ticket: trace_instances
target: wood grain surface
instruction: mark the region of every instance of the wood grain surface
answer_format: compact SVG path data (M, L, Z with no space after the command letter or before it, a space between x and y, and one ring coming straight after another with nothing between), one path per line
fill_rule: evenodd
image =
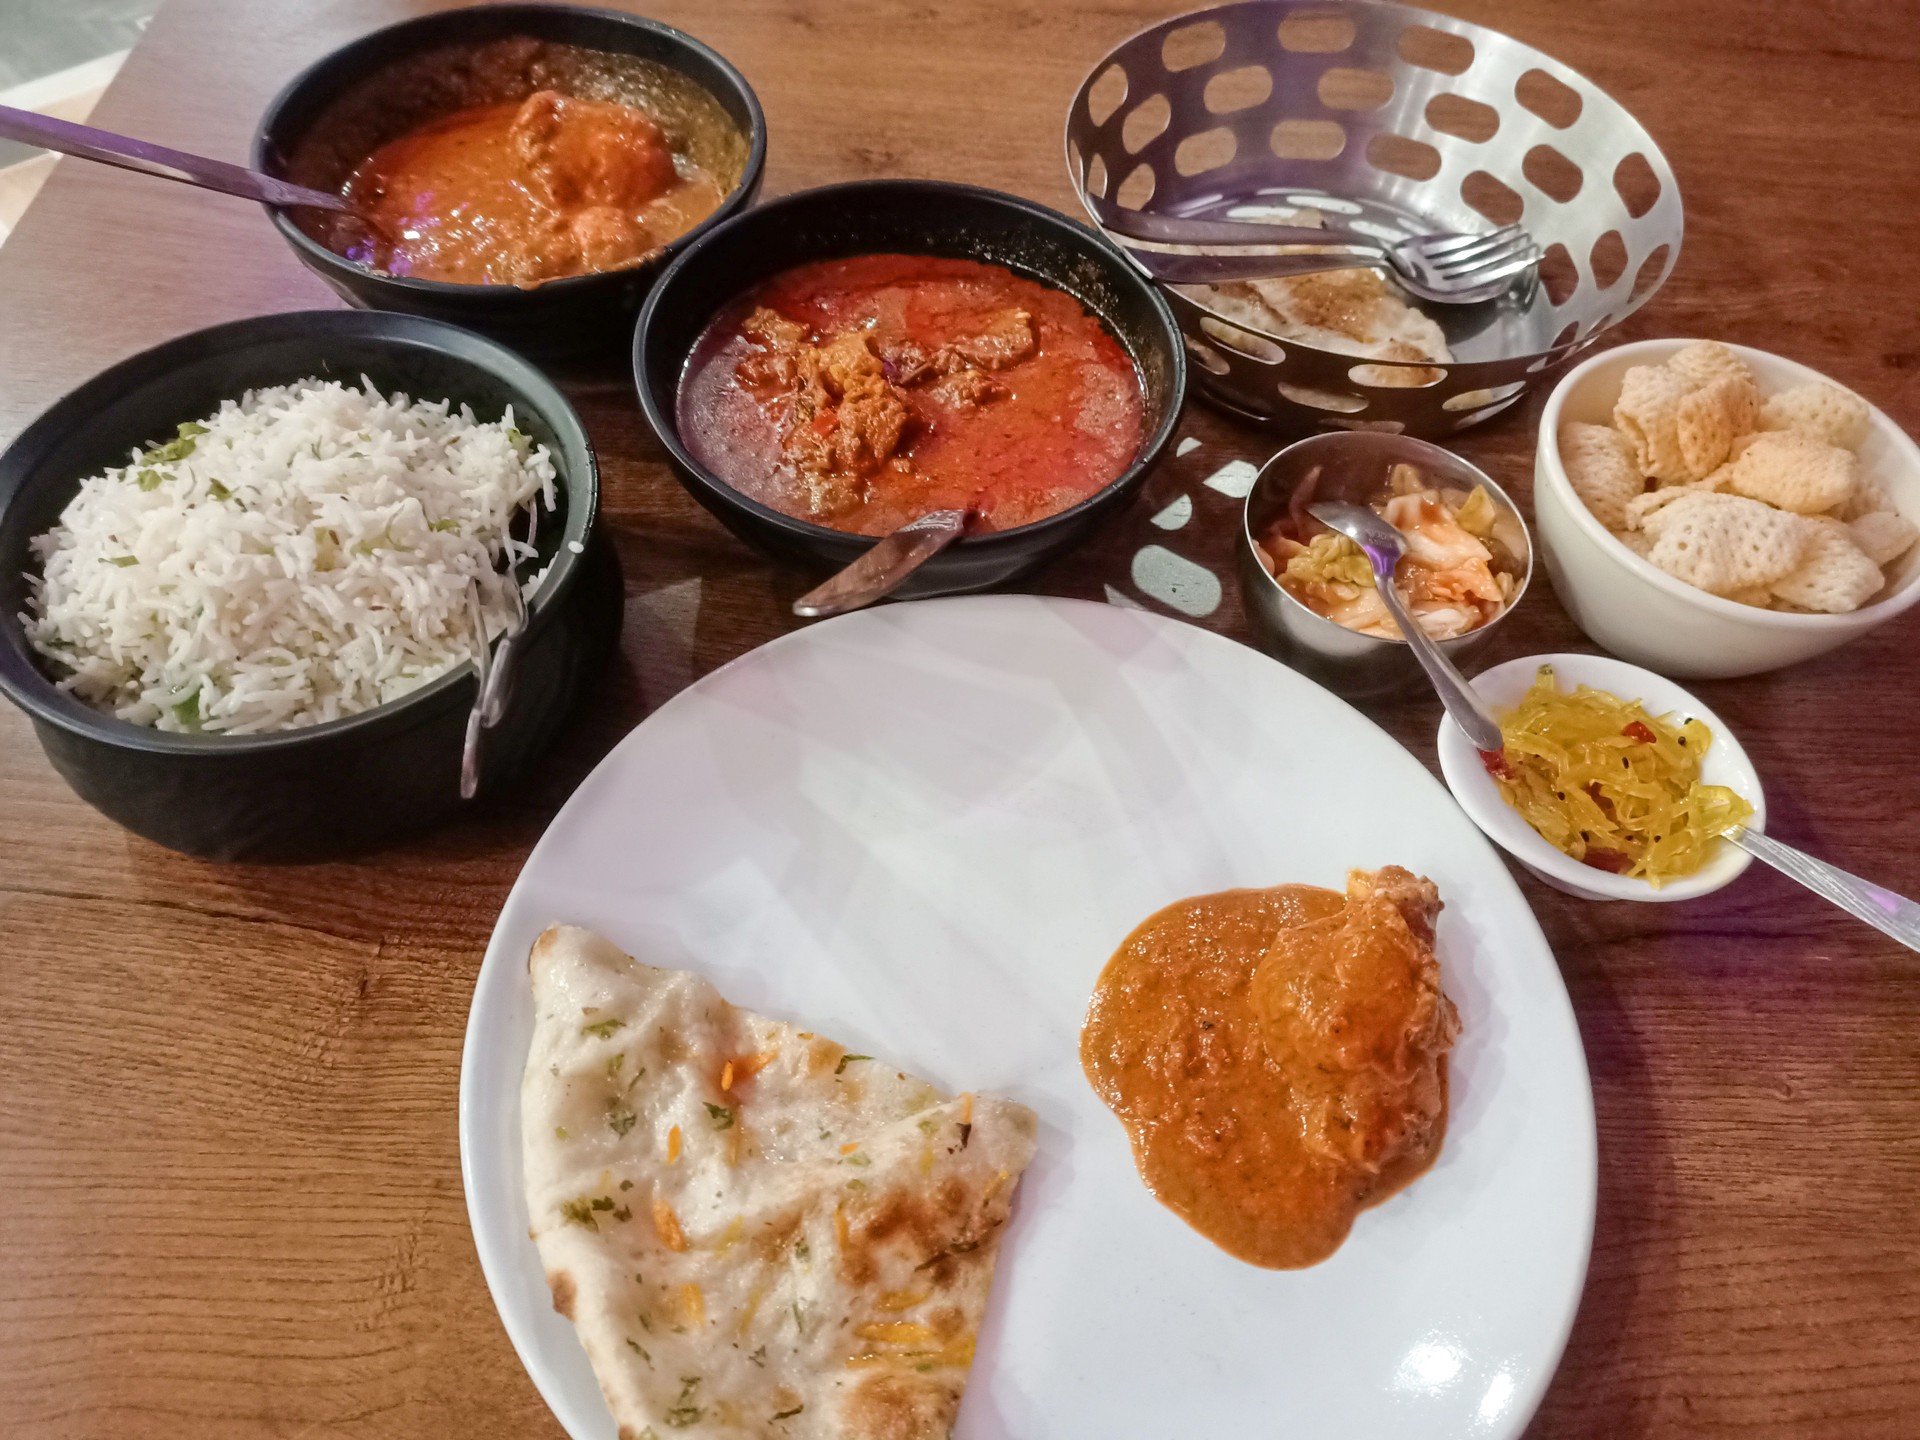
M624 647L564 742L525 787L460 827L356 864L259 869L192 862L128 836L72 798L12 710L0 717L0 1431L20 1437L559 1437L506 1341L479 1271L463 1208L456 1138L457 1063L471 987L492 922L526 852L561 801L619 736L691 679L788 629L797 581L742 549L682 493L618 375L573 387L605 466L606 515L628 582ZM1566 974L1592 1066L1603 1163L1591 1276L1565 1361L1530 1433L1538 1437L1913 1437L1920 1424L1920 960L1758 868L1727 892L1683 907L1577 903L1523 879ZM1898 239L1920 224L1920 33L1907 6L1849 0L1757 7L1740 0L1448 0L1447 8L1536 44L1597 80L1642 119L1667 151L1689 204L1687 245L1675 277L1620 337L1702 334L1773 349L1826 371L1920 430L1920 284ZM1071 205L1059 140L1067 101L1092 63L1123 36L1176 7L1152 1L658 0L649 12L693 31L736 61L763 96L771 131L767 194L863 175L942 176ZM0 253L0 441L97 368L182 331L254 312L334 304L249 205L66 160ZM1920 893L1912 823L1920 673L1914 619L1782 674L1699 687L1741 735L1768 783L1774 833L1910 893ZM355 34L423 7L395 0L170 0L94 115L95 123L226 158L242 157L263 104L299 67ZM1152 540L1226 574L1236 505L1198 482L1227 458L1262 458L1272 443L1194 405L1181 427L1201 448L1164 464L1132 511L1030 584L1048 594L1134 598L1130 558ZM1458 446L1525 498L1539 397ZM1542 584L1487 659L1586 645ZM1437 710L1420 699L1373 713L1429 763ZM1194 522L1170 535L1148 519L1178 493L1194 497ZM1244 635L1232 583L1209 626Z

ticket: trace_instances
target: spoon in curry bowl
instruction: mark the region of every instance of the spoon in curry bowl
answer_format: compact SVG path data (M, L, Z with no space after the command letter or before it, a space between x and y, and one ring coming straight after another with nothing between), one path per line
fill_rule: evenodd
M915 570L963 534L980 513L977 507L932 511L882 537L871 548L819 586L797 599L792 606L793 613L803 618L825 618L866 607L893 593Z
M0 137L274 206L299 206L351 213L353 207L340 195L292 184L261 172L172 149L111 132L0 105Z
M1411 617L1393 585L1394 572L1407 544L1399 529L1368 506L1341 502L1321 502L1307 506L1312 517L1358 544L1370 564L1381 599L1404 640L1434 686L1451 719L1474 746L1487 768L1497 774L1505 765L1503 736L1499 722L1449 659Z

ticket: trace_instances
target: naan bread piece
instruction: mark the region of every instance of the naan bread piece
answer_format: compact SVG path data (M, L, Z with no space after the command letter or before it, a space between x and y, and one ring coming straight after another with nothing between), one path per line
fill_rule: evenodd
M538 1018L522 1087L523 1162L532 1227L558 1311L573 1319L623 1440L946 1440L958 1410L1014 1189L1034 1150L1035 1117L1022 1105L989 1096L945 1098L929 1084L807 1031L732 1006L702 977L644 965L585 929L553 927L536 941L529 963Z
M1277 337L1344 354L1384 360L1448 362L1453 358L1438 323L1406 302L1378 272L1362 267L1283 278L1182 287L1183 293L1228 320ZM1402 387L1429 384L1441 377L1434 369L1404 370L1383 366L1360 366L1356 378L1367 384ZM1225 344L1261 355L1238 339L1216 334Z

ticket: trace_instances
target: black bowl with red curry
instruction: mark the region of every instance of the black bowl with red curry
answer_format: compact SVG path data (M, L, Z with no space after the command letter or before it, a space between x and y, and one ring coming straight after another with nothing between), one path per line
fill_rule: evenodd
M273 211L274 222L302 261L352 304L431 315L482 331L546 360L618 355L625 349L643 296L672 255L751 201L760 183L765 151L765 124L754 92L730 64L695 39L639 16L567 6L503 4L444 12L386 27L337 50L296 78L271 105L255 143L255 166L302 184L342 194L353 207L349 215L302 209Z
M747 542L814 571L847 564L880 536L932 510L965 509L973 516L967 535L925 565L900 593L908 597L982 588L1007 580L1071 546L1133 493L1170 440L1184 391L1185 367L1176 324L1163 298L1101 237L1047 208L996 192L939 181L859 181L793 195L733 219L691 248L665 272L643 311L635 342L635 373L642 406L690 493Z

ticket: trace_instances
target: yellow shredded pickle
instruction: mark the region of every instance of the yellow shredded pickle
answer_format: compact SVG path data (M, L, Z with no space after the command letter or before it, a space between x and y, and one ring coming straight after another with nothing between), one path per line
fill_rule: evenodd
M1506 774L1494 773L1500 793L1543 838L1574 859L1603 870L1646 880L1653 888L1694 873L1709 859L1720 836L1751 819L1752 805L1728 787L1701 783L1701 763L1713 741L1709 728L1696 718L1652 717L1638 700L1629 702L1587 686L1561 693L1551 667L1543 665L1519 705L1500 715Z

